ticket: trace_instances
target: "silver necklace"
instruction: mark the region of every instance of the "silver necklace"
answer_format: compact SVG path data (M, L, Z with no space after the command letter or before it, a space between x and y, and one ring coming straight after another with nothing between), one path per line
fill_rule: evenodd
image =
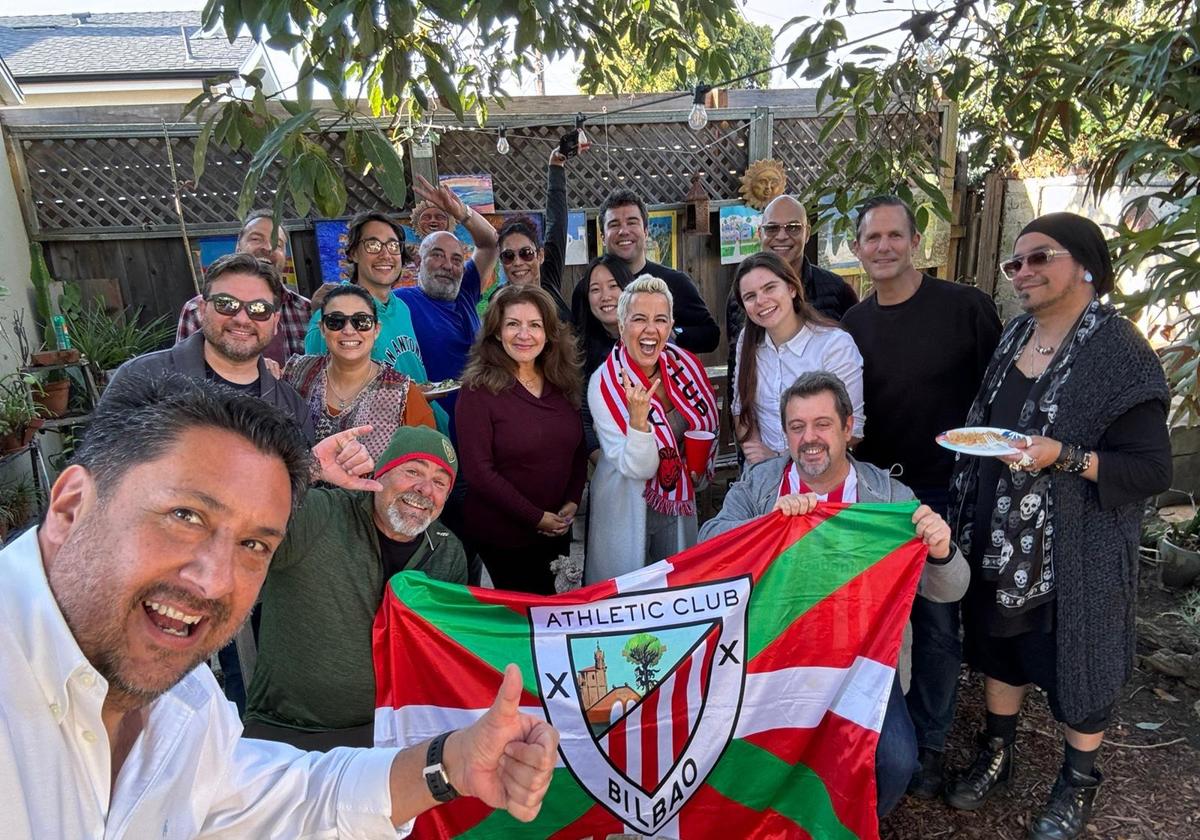
M377 373L373 362L368 369L368 375L363 381L353 392L349 398L344 399L333 384L332 378L327 374L326 380L328 389L337 401L339 413L349 406L353 404L362 393L365 387Z

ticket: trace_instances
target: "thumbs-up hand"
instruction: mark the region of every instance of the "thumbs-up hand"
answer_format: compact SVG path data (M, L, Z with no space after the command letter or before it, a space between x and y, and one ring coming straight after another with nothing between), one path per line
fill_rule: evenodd
M477 797L490 806L505 809L518 820L528 822L536 817L550 782L556 761L559 738L557 731L545 720L520 712L519 705L522 689L521 669L510 663L505 670L503 682L494 702L487 712L471 726L453 733L446 741L444 766L450 782L461 794Z

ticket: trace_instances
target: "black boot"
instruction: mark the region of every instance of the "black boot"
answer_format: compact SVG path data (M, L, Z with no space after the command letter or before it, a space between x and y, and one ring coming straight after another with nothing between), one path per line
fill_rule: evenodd
M942 794L945 780L944 773L944 760L942 751L926 748L920 748L918 752L919 767L913 776L907 790L908 794L915 797L928 800L936 798Z
M1071 840L1082 835L1091 812L1096 794L1103 777L1097 769L1089 776L1064 766L1056 780L1045 808L1031 823L1029 833L1030 840Z
M947 787L944 798L951 807L961 810L976 810L982 806L997 786L1008 784L1012 778L1014 759L1014 746L998 737L989 738L981 733L978 737L979 750L972 765Z

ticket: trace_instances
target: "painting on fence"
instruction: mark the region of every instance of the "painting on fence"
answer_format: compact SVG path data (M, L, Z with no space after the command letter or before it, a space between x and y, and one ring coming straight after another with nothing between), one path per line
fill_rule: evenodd
M565 256L565 265L585 265L588 261L588 255L586 225L586 213L582 211L572 211L568 213L567 228L567 242Z
M657 210L649 212L649 224L646 243L647 251L646 256L649 261L656 262L677 270L676 231L676 213L672 210Z
M491 174L482 174L466 174L444 175L439 176L440 185L450 188L466 205L485 215L495 213L495 207L493 185Z
M758 231L762 216L761 212L743 204L720 207L719 216L721 264L735 264L751 254L758 252L761 248Z

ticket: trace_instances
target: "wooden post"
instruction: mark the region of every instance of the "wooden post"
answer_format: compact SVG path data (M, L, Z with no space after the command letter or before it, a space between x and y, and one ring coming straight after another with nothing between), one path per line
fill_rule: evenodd
M772 157L773 143L773 117L771 108L763 106L755 107L749 124L748 139L748 147L749 163Z
M36 240L40 225L28 179L23 151L20 146L20 139L10 134L0 125L0 142L4 143L14 183L14 187L17 193L27 233L31 240Z
M1006 184L1003 173L999 171L992 171L985 177L983 204L981 214L979 237L979 247L976 262L977 286L990 297L994 297L999 266L999 247L1001 235L1002 214Z

